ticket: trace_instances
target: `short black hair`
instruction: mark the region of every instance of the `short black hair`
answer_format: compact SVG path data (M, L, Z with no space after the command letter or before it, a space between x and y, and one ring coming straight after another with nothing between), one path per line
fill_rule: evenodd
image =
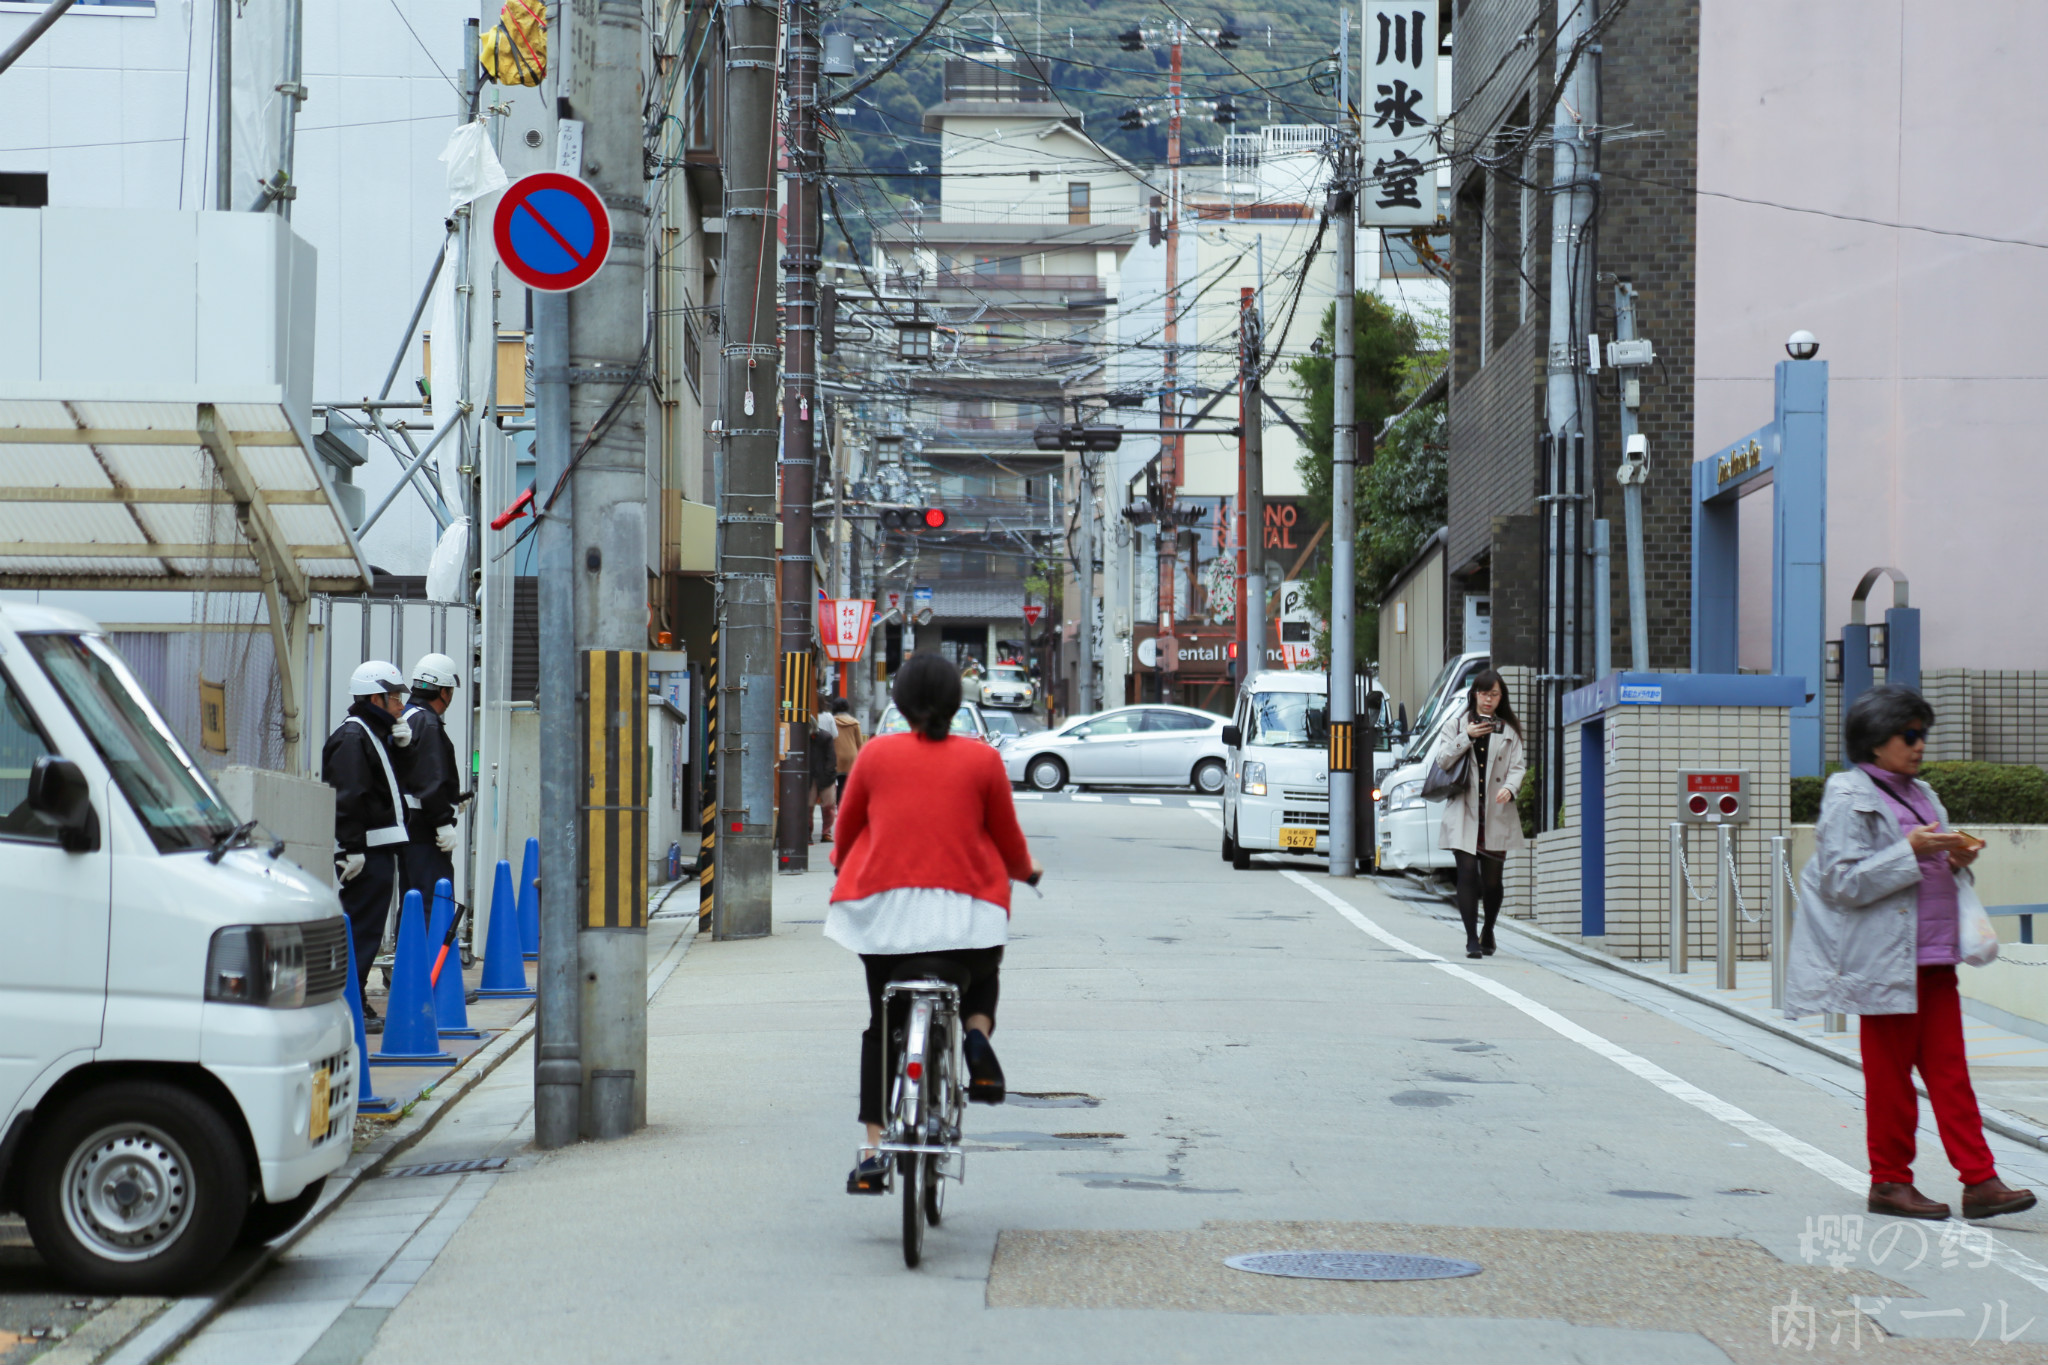
M844 697L836 697L831 700L829 707L830 712L836 715L850 713L851 709L849 702Z
M417 704L424 705L442 697L445 689L437 686L429 686L422 684L415 684L411 691L411 701Z
M915 653L901 665L893 684L892 697L898 709L914 730L930 740L943 741L948 737L953 719L961 704L963 695L959 670L949 661L937 653Z
M1875 761L1875 750L1916 722L1930 728L1935 722L1935 712L1920 694L1904 686L1884 685L1867 691L1853 701L1843 718L1843 735L1845 747L1852 762L1866 763Z

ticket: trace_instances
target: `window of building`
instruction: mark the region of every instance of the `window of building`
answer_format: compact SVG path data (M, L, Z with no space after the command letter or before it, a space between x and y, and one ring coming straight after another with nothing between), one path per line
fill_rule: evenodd
M34 172L0 173L0 207L19 208L41 208L48 206L48 178L46 173Z
M154 0L76 0L68 15L82 15L87 14L112 17L153 17L156 11ZM49 8L45 0L0 0L0 13L23 13L40 14Z
M1070 225L1086 225L1090 222L1091 188L1088 183L1070 183L1068 187L1068 208Z

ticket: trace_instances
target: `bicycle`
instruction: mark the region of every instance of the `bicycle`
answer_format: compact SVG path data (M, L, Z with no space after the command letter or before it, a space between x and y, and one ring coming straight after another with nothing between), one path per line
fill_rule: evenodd
M959 1003L965 975L958 966L942 958L921 958L905 965L900 974L883 988L885 1013L899 995L909 997L887 1120L877 1151L893 1155L889 1184L893 1191L901 1178L903 1249L906 1266L916 1268L922 1263L924 1228L942 1223L945 1180L964 1181L964 1152L960 1144L965 1105Z

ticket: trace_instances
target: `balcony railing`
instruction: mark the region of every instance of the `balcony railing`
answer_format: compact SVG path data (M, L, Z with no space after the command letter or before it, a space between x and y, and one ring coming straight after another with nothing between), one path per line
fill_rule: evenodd
M1100 277L1093 275L1037 274L1000 274L971 271L940 271L937 277L937 286L943 288L1025 291L1041 290L1094 295L1101 291Z

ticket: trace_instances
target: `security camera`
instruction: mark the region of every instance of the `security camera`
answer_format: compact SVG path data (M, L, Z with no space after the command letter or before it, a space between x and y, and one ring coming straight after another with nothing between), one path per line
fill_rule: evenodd
M1817 338L1809 331L1802 329L1794 332L1786 342L1785 349L1790 356L1797 360L1811 360L1817 353L1820 347Z
M1617 481L1624 485L1644 483L1647 475L1648 443L1646 434L1636 433L1628 436L1625 443L1624 461L1617 471Z

